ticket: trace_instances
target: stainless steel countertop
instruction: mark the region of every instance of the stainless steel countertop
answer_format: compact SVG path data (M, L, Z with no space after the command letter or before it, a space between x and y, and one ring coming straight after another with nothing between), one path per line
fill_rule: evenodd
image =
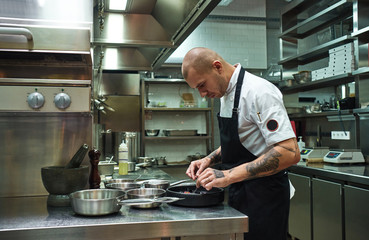
M291 166L288 170L293 173L303 174L304 175L317 176L323 178L327 178L352 184L356 184L363 185L369 187L369 164L344 164L322 163L313 163L299 162L298 164Z
M225 204L218 205L213 207L203 208L191 208L174 206L166 204L162 204L159 208L153 209L136 209L124 205L118 213L102 216L88 217L75 214L71 207L51 207L47 206L47 196L36 196L34 197L4 198L0 198L0 239L74 239L78 240L83 239L118 239L134 239L157 238L180 236L193 236L219 234L237 233L241 236L248 231L248 217ZM140 173L142 178L153 176L164 178L169 177L159 169L152 168L143 170L128 177L133 177Z

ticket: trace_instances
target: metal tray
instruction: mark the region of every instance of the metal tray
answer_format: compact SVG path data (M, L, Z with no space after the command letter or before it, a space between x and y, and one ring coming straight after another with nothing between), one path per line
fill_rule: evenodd
M196 130L178 130L167 129L163 130L163 132L165 136L196 136L198 131Z

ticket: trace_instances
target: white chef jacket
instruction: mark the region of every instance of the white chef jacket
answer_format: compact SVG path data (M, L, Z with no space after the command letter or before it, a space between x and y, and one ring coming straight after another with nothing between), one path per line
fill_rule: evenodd
M265 153L276 143L295 137L290 121L283 103L282 95L278 88L268 81L245 71L245 74L240 96L238 111L238 130L240 141L244 147L257 157ZM241 67L239 63L232 76L225 94L220 100L220 116L230 118L232 115L237 80Z

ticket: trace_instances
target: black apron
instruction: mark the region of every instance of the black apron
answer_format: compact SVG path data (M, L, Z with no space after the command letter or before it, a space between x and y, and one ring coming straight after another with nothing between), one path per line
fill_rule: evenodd
M228 204L232 207L249 216L249 232L244 234L245 240L286 240L287 234L290 194L288 176L286 171L282 171L274 175L235 183L230 185L229 190L229 197ZM221 144L222 168L229 169L244 163L253 161L257 157L247 150L242 144L239 139L238 128L238 110L241 88L243 81L245 71L242 67L237 81L232 118L223 118L218 114L218 119L220 132Z

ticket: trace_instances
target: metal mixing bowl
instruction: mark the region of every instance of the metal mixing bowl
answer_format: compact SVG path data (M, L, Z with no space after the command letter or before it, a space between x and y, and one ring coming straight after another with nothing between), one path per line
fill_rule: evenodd
M72 208L74 212L81 215L92 216L96 216L109 214L114 213L119 211L121 207L118 203L117 197L121 197L125 195L125 192L121 190L111 189L93 189L91 190L85 190L74 192L69 195L70 196Z
M160 129L148 129L146 130L145 131L145 135L148 136L158 136L160 131Z
M133 189L126 191L126 195L128 199L147 198L156 198L165 196L166 192L164 189L154 188L141 188L139 189ZM159 206L162 204L159 202L155 202L153 203L141 204L133 207L137 208L154 208Z

